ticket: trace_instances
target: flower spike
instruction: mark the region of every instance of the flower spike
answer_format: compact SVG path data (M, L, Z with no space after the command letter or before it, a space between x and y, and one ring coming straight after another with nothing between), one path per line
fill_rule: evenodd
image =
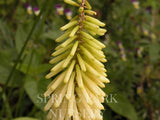
M54 80L48 85L47 90L44 94L45 98L51 95L51 97L43 110L47 111L50 110L47 116L47 120L102 120L103 118L100 111L104 109L102 102L104 102L104 98L106 95L101 88L105 88L105 84L110 82L107 76L106 71L107 71L104 67L103 62L107 62L107 61L103 52L102 49L105 48L105 45L92 36L96 35L103 36L107 31L106 29L100 28L105 26L106 24L91 16L96 15L96 12L92 11L92 7L87 0L77 0L77 2L73 0L63 0L68 4L79 7L78 12L80 14L72 18L69 23L61 27L60 30L65 31L65 33L55 40L60 43L55 49L55 52L52 53L53 58L50 60L50 64L54 64L53 68L51 69L49 74L46 75L46 78L49 79L55 76Z

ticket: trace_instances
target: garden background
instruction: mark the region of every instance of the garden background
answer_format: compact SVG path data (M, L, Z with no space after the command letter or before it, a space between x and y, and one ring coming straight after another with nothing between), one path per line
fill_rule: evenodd
M102 113L104 117L104 120L160 120L160 41L160 0L88 0L91 4L94 10L98 13L95 17L106 23L107 34L104 36L99 38L106 46L104 50L108 62L104 64L108 71L108 77L112 83L106 85L105 91L107 95L104 105L105 109ZM50 56L57 44L54 40L63 33L58 29L68 22L71 17L78 13L76 8L66 4L61 0L0 0L0 104L0 120L45 120L47 114L43 110L44 105L46 104L46 99L42 96L51 80L46 80L45 77L52 65L47 62L52 58ZM57 4L61 5L61 9L56 8Z

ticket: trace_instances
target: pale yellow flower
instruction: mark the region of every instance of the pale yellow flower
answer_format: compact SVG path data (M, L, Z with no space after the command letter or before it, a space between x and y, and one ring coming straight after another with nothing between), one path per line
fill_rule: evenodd
M44 109L46 111L50 110L47 116L47 120L102 120L101 112L104 108L102 104L104 101L105 94L101 88L105 87L105 83L109 83L106 72L107 71L104 67L103 62L106 62L105 56L102 50L106 46L93 37L93 35L104 35L108 31L100 27L105 27L104 23L92 17L97 12L92 11L90 5L87 0L79 0L77 2L70 0L63 0L67 3L79 7L79 16L74 17L69 23L59 29L66 32L55 40L60 43L55 49L55 52L52 53L53 59L49 60L51 64L55 64L53 68L51 69L50 73L46 75L47 80L48 79L55 77L53 81L48 85L47 90L44 94L45 98L46 97L50 96L50 98Z

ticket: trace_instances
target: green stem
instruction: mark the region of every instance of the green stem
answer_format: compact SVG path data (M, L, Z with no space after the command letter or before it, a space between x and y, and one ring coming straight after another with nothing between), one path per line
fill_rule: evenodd
M22 58L22 62L19 64L18 69L20 70L23 63L27 55L26 55ZM12 87L11 87L8 93L7 98L11 98L10 97L14 88ZM13 83L12 82L12 84L13 84Z
M12 117L12 111L9 104L8 100L5 93L3 94L2 95L2 96L6 109L5 109L8 114L5 116L9 119L13 118ZM3 110L2 112L4 112Z
M13 67L8 77L3 89L1 94L0 95L0 100L2 95L6 90L7 86L12 77L15 70L19 62L21 57L23 54L28 42L29 42L30 39L31 41L31 37L34 31L41 16L44 10L47 5L47 2L49 1L46 0L45 4L44 2L44 7L42 8L40 13L35 22L27 38L19 54Z

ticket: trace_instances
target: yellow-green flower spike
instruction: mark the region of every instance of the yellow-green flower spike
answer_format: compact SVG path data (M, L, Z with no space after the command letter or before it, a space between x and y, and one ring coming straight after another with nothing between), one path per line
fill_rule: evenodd
M52 54L53 58L48 62L54 65L46 76L46 80L54 77L54 80L49 84L45 93L44 94L45 98L50 96L50 98L44 109L45 111L49 111L47 116L47 120L102 120L103 118L101 115L101 110L105 110L102 104L106 95L101 88L105 88L105 84L110 82L108 78L106 73L107 71L102 63L107 61L103 52L102 49L105 48L105 45L96 39L94 36L95 35L103 36L107 31L106 29L100 28L105 26L106 24L91 16L96 15L96 12L91 10L92 8L87 0L63 0L68 4L79 7L77 10L79 15L77 15L70 20L70 22L60 28L60 30L65 31L64 34L57 38L56 42L60 43L55 49L55 50Z

